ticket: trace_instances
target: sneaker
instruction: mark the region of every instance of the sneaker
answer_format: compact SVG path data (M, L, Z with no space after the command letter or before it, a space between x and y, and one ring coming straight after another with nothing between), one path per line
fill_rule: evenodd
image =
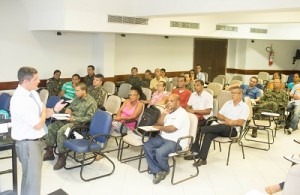
M156 184L160 183L160 181L165 179L169 172L165 171L161 171L161 172L155 174L153 181L154 184Z

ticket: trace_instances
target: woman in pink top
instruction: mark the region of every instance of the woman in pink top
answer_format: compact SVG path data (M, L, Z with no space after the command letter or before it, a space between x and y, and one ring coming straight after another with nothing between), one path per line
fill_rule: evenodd
M162 81L160 81L157 85L157 91L154 92L151 97L151 100L145 101L142 102L149 104L148 106L153 105L165 105L166 101L170 94L169 93L165 91L166 87L166 82Z
M113 130L115 130L119 132L123 122L127 120L137 119L139 117L143 110L143 103L139 101L140 95L140 91L138 88L132 87L129 93L129 99L125 100L121 107L117 113L117 114L113 119ZM136 123L135 122L131 122L129 123L125 123L122 129L122 134L128 132L126 131L130 130L134 129Z

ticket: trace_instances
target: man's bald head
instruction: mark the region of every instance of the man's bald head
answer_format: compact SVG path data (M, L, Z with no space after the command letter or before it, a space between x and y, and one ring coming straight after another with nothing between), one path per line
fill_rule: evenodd
M180 107L180 99L179 95L175 94L172 94L168 97L167 102L167 107L171 110L175 111L176 110Z

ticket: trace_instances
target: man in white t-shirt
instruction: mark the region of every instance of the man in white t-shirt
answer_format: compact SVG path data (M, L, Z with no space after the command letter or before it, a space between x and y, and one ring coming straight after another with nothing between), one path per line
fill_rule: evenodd
M161 131L160 135L152 138L144 144L144 149L148 166L150 171L154 176L153 183L156 184L165 178L169 172L168 155L174 152L178 149L186 148L188 144L187 140L182 140L180 143L180 148L176 148L176 143L178 138L189 135L190 121L188 114L180 105L179 96L175 94L169 96L167 101L167 105L157 122L157 126L154 127Z
M206 119L211 116L212 116L213 100L213 96L209 93L207 91L203 90L204 86L204 82L201 80L196 80L195 83L195 92L192 93L189 99L186 108L185 106L186 111L192 113L196 115L198 119L198 129L196 137L194 143L192 147L193 155L187 156L186 155L185 160L193 160L195 154L195 158L199 158L200 146L200 134L201 130L200 128L206 124Z
M208 153L211 143L213 139L219 136L226 137L234 137L238 136L237 131L238 126L243 126L248 117L250 111L248 105L242 101L243 94L243 90L239 87L235 87L231 89L232 100L228 101L223 105L221 109L217 115L217 117L220 122L218 125L210 126L206 126L201 128L201 132L205 134L201 147L200 152L200 157L198 161L193 165L196 166L206 165L207 163L206 158L207 160ZM231 133L231 128L233 129Z

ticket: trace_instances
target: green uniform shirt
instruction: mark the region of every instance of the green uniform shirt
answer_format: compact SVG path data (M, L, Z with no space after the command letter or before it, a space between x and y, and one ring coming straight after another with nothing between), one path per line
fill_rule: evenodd
M84 83L88 86L94 85L93 84L94 75L91 76L87 75L86 75L83 80Z
M130 75L126 81L126 83L128 83L132 85L132 86L136 86L140 87L141 85L141 78L137 76L135 77L131 76Z
M51 78L47 80L46 85L47 88L49 92L49 97L52 96L57 96L61 90L62 86L63 86L63 82L62 79L59 79Z
M88 94L94 98L97 104L97 107L100 108L103 106L105 99L107 96L107 91L101 86L98 87L90 86L88 88Z
M260 99L258 107L260 109L264 109L269 110L273 112L277 112L279 107L286 107L288 103L289 97L286 91L282 90L277 91L273 90L267 90L264 94Z

